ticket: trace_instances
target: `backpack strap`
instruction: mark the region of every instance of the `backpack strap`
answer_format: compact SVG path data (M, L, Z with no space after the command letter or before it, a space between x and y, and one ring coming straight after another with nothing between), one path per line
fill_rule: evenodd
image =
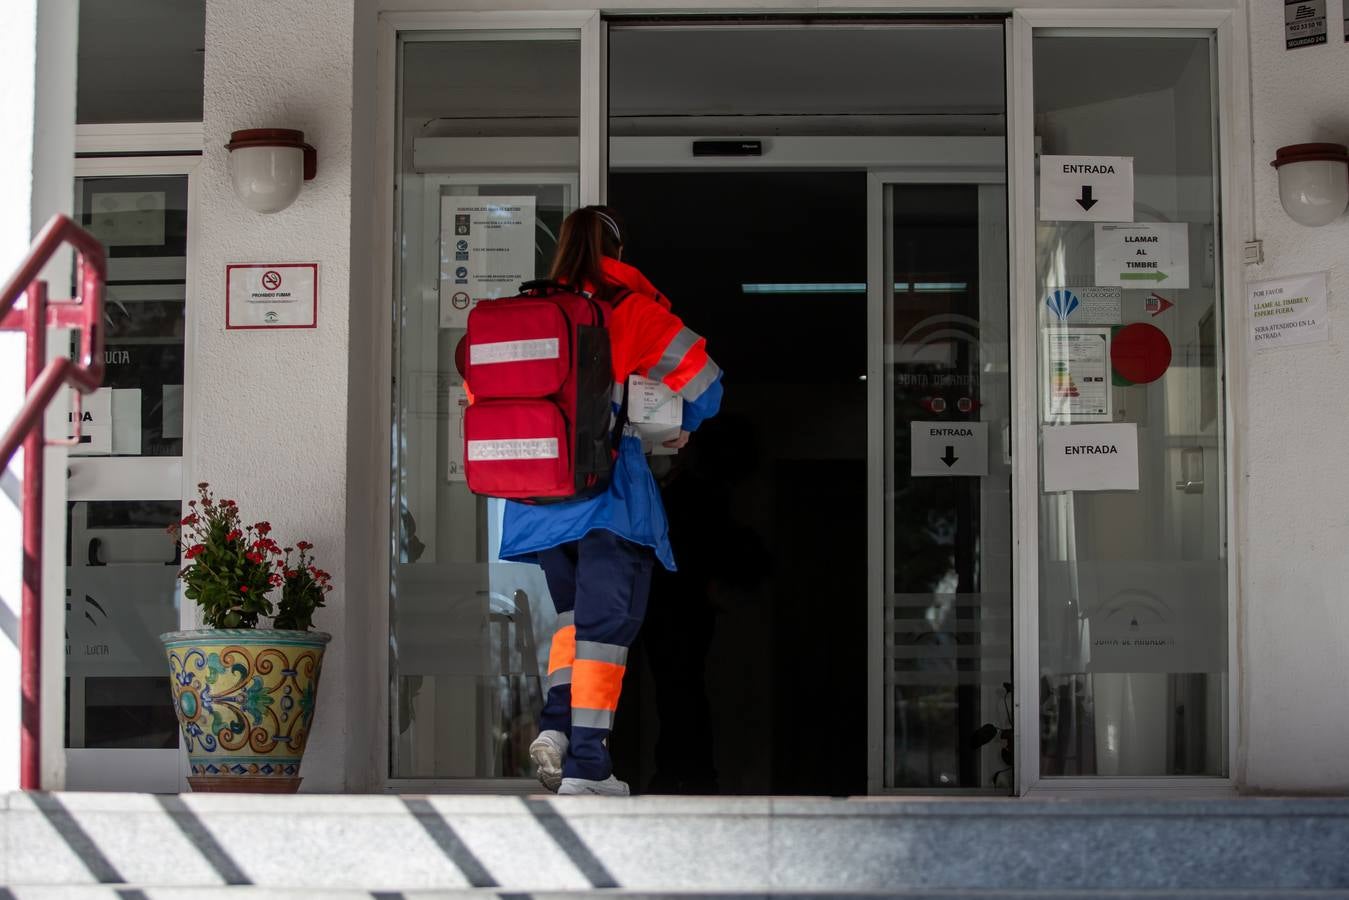
M624 432L629 421L628 407L629 403L629 376L625 376L623 384L622 397L618 414L616 418L613 440L613 449L616 455L619 451ZM626 287L620 289L608 302L611 312L616 309L627 299L636 292Z

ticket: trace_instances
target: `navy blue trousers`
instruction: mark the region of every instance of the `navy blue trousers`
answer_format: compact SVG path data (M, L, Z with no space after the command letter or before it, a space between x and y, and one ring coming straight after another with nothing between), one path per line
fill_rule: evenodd
M538 553L559 619L550 654L549 687L540 723L542 730L556 730L568 735L570 745L562 776L603 781L613 772L607 745L625 673L628 650L638 634L645 614L656 556L651 548L630 542L609 531L599 528L574 541Z

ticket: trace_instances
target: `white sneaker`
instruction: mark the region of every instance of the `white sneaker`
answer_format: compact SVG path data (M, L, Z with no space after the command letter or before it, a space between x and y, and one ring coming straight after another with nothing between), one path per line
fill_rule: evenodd
M536 776L545 788L552 792L557 793L562 782L562 766L570 742L564 733L554 730L545 730L540 733L529 747L529 753L536 766Z
M563 778L560 787L557 791L559 795L591 795L614 796L629 796L630 792L628 784L611 775L603 780L594 780L578 778Z

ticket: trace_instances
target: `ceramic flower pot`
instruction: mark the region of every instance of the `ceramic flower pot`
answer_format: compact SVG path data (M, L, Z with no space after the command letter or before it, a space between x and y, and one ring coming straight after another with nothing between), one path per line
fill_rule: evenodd
M169 664L174 704L188 752L191 771L189 781L194 791L296 792L300 784L299 768L312 725L323 653L332 636L321 632L257 629L202 629L161 634Z

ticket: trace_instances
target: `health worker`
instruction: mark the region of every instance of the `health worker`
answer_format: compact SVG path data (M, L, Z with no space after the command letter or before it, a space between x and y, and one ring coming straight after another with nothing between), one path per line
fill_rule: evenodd
M558 616L548 667L549 687L540 722L540 733L529 748L543 786L560 794L628 795L628 785L614 776L607 744L621 692L628 650L642 625L655 563L675 571L665 511L635 426L625 425L607 492L585 500L543 505L506 502L500 557L510 561L536 562L542 567ZM684 326L667 300L637 268L622 262L624 226L618 213L610 207L592 206L577 209L564 221L549 278L614 304L609 322L616 412L631 374L663 383L683 399L683 417L678 436L664 443L667 448L681 449L701 423L718 412L722 396L721 371L707 354L704 339Z

